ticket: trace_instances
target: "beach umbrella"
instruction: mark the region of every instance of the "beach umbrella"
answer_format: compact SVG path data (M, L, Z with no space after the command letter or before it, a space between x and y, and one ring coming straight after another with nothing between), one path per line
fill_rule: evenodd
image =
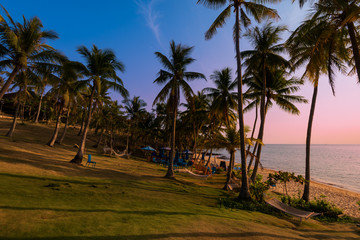
M147 146L143 148L140 149L147 151L157 151L155 149L149 146Z

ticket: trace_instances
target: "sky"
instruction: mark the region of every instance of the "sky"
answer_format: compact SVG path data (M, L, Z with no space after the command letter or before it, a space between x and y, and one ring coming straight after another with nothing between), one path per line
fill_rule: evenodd
M71 60L82 61L81 57L76 51L77 47L84 45L89 48L94 44L100 48L110 48L115 52L119 60L123 62L126 68L126 72L119 74L130 93L130 97L139 96L147 102L147 109L151 110L154 99L162 87L153 83L162 67L154 53L158 51L168 56L169 52L169 44L170 40L189 46L194 46L192 57L197 60L189 67L188 71L196 71L205 74L208 80L197 80L190 83L194 92L200 91L204 88L214 86L209 77L213 71L231 67L235 72L236 66L232 30L234 19L230 18L225 26L210 40L205 40L204 34L211 24L220 13L222 9L215 10L196 4L197 0L96 0L64 0L60 1L38 0L34 1L22 0L4 0L0 2L15 20L20 21L23 15L27 18L38 16L47 30L55 30L59 35L59 39L49 42L49 44L67 55ZM355 77L337 74L335 88L337 96L333 96L326 76L321 77L312 133L312 144L360 144L360 87ZM299 116L294 116L281 110L275 106L268 111L265 128L264 144L305 144L307 126L310 104L297 105L301 112ZM298 5L286 0L279 4L269 6L277 9L281 19L273 24L286 25L290 31L295 29L307 15L308 5L300 10ZM313 86L307 82L297 94L303 96L311 102ZM245 125L253 126L254 112L245 113ZM241 42L241 50L247 50L253 47L242 37ZM123 100L117 93L110 94L114 100ZM301 76L303 69L299 69L295 74ZM286 32L284 39L291 33Z

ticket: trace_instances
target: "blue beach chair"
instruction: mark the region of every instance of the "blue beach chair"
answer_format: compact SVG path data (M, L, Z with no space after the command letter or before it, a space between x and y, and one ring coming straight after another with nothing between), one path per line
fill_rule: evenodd
M94 168L96 166L96 162L92 161L91 160L91 154L88 154L88 160L85 165L86 166L90 166L90 164L94 164L93 165Z

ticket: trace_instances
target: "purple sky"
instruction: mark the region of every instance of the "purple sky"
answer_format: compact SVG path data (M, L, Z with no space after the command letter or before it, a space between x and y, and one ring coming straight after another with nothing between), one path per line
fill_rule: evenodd
M100 1L82 0L72 1L68 0L58 1L39 0L35 1L22 0L12 1L2 1L3 6L8 10L14 19L20 20L23 14L27 18L38 16L42 21L46 29L54 30L59 33L60 39L49 43L63 52L73 60L82 60L74 50L81 45L89 47L94 44L101 48L110 48L114 50L119 58L126 66L126 72L120 75L124 81L126 87L132 96L139 96L147 102L149 111L155 97L162 87L152 83L161 67L153 52L158 51L168 55L169 41L173 41L195 47L193 57L198 60L188 70L203 72L208 78L212 72L228 66L235 70L235 58L232 34L233 19L230 19L225 27L219 31L211 41L204 41L204 34L221 10L212 10L196 4L196 0L106 0ZM356 78L338 74L336 80L336 97L333 97L326 76L322 78L319 87L318 99L315 114L312 143L360 143L360 105L360 87L356 82ZM264 143L305 143L306 131L310 104L299 105L301 112L300 116L291 116L274 106L268 113L266 122ZM278 23L287 25L290 30L294 30L306 15L306 10L300 10L296 4L291 4L289 0L272 6L278 10L281 19ZM208 79L208 83L201 80L190 83L195 92L213 84ZM312 87L308 82L298 94L305 96L310 102L312 93ZM245 124L252 126L255 113L251 112L245 115ZM241 44L243 50L252 48L243 38ZM117 94L111 94L114 99L122 100ZM299 69L297 74L301 75L303 70Z

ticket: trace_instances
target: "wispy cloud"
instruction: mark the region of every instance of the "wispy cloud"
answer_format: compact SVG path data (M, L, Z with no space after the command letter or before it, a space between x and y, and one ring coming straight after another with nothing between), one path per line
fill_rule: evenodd
M158 0L142 1L144 0L134 0L135 4L136 3L139 8L141 13L145 18L147 24L153 33L159 45L161 45L160 34L160 30L158 21L160 14L154 10L154 6Z

